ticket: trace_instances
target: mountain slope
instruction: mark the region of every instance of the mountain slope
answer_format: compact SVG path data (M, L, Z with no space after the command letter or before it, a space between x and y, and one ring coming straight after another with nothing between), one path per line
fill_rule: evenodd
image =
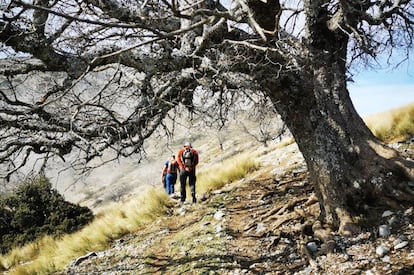
M88 256L78 259L61 274L266 274L408 274L414 271L414 254L411 250L414 239L414 208L391 212L384 209L383 225L388 225L391 235L378 236L379 225L373 224L371 230L354 237L346 238L336 236L328 244L322 245L312 228L318 214L317 201L308 183L305 166L295 144L291 144L285 147L262 150L260 158L262 168L244 179L227 185L222 189L209 193L200 203L184 205L174 204L168 216L162 217L149 226L114 242L108 250L96 251ZM404 153L412 152L412 145Z
M71 239L71 243L93 242L87 249L81 249L77 246L64 247L55 254L46 254L46 267L51 266L51 273L65 265L69 259L85 254L70 265L60 274L184 274L234 274L243 273L252 274L263 273L278 274L282 273L315 274L408 274L413 268L412 254L410 250L413 246L413 208L390 212L384 208L383 226L392 233L379 236L380 224L369 224L370 230L352 238L334 237L330 242L323 244L314 225L318 214L318 205L311 186L307 182L306 167L294 141L287 136L282 142L272 141L266 147L254 141L238 128L224 131L207 132L195 131L196 136L189 136L201 154L202 159L198 172L199 177L198 188L199 203L192 205L178 205L176 200L172 199L166 204L171 206L166 215L164 210L160 211L155 222L142 226L126 235L109 231L95 232L90 227L87 233ZM220 190L212 191L202 187L204 175L220 176L216 165L225 170L229 168L226 161L235 162L231 157L245 152L261 164L260 170L246 176L243 180L230 183ZM162 153L169 154L183 145L183 137L164 147L162 142L155 140L150 148L152 153L158 151L158 158L151 155L146 167L154 176L145 187L154 190L159 190L167 203L169 198L160 189L160 165L163 159ZM111 175L108 189L97 182L89 199L82 202L89 205L118 186L111 180L117 180L121 189L124 183L132 186L142 174L132 168L130 173L117 178L110 169L103 175ZM112 229L112 223L122 222L121 232L131 232L125 229L123 223L129 224L140 223L125 208L125 204L119 204L118 211L122 221L116 221L109 212L109 221L98 223ZM413 158L413 143L406 142L390 144L408 158ZM23 269L15 273L7 262L3 270L10 270L11 274L28 274L21 271L33 262L32 258L14 259L14 263ZM106 234L105 240L115 240L109 244L93 244L96 240L95 235ZM134 201L135 208L146 208L148 201ZM71 257L64 257L66 250L76 250ZM122 200L136 200L135 196L123 196ZM108 214L103 210L99 210L99 205L95 210L101 215ZM140 185L126 193L139 192ZM56 265L55 258L66 258ZM66 246L61 244L53 246Z

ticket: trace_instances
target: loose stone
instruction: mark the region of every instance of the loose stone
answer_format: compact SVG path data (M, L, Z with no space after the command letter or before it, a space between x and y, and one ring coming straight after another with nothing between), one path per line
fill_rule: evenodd
M380 225L379 228L379 236L384 237L386 237L390 235L390 227L387 225Z
M397 249L395 250L403 248L408 245L408 241L403 241L394 246L394 249Z
M389 252L389 249L382 244L380 245L376 248L376 254L382 257L383 256Z

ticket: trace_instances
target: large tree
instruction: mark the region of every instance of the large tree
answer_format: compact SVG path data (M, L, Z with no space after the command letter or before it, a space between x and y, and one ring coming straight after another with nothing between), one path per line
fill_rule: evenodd
M83 1L61 0L2 1L2 17L0 21L0 39L4 56L0 97L0 161L11 164L8 174L23 166L32 153L63 157L76 149L79 154L78 160L90 161L107 150L114 150L120 156L127 156L141 151L144 140L165 124L165 120L177 106L184 106L195 115L206 103L221 116L237 95L248 96L260 93L269 99L292 133L306 161L311 180L321 205L321 221L345 234L359 230L352 217L365 211L370 205L380 203L396 207L405 203L412 204L413 192L408 189L407 180L413 179L413 163L405 160L374 137L354 109L347 88L347 82L351 74L352 63L368 64L382 54L391 54L394 49L401 49L405 59L413 42L414 10L412 1L326 0L283 1L275 0L193 1L177 0L87 0ZM200 97L214 99L200 103ZM30 79L42 79L36 83Z

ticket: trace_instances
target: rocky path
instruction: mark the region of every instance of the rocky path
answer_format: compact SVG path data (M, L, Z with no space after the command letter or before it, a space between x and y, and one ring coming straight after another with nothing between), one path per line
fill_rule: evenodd
M331 243L325 245L313 235L312 227L318 215L318 204L311 187L308 183L306 171L299 169L288 171L282 169L280 173L271 169L274 165L262 169L250 178L234 183L212 193L208 197L196 204L179 205L175 202L168 215L142 230L114 242L109 250L95 252L68 267L62 274L303 274L414 274L414 211L412 207L401 211L384 211L382 227L386 229L380 234L379 225L373 225L371 230L350 238L335 236Z
M257 222L257 213L266 213L270 210L275 209L270 197L282 195L272 191L275 184L272 179L259 179L239 182L213 193L206 200L196 204L180 205L175 204L169 216L161 219L147 228L114 242L111 248L105 251L95 252L75 262L65 270L64 274L237 274L255 274L263 272L272 272L288 268L283 264L287 252L280 247L288 248L288 238L283 239L281 245L276 245L276 238L263 223ZM302 266L306 263L301 260L292 265ZM287 196L282 202L283 206L289 198Z

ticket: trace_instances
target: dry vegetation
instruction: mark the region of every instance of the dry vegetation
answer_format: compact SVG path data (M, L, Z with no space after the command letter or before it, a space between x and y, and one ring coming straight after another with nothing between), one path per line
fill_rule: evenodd
M258 162L252 160L261 157L261 163L267 163L266 167L260 167L261 175L244 187L234 190L247 191L242 194L234 194L231 198L226 195L209 199L208 205L191 214L186 214L186 219L211 216L214 207L221 207L226 199L232 202L227 208L233 211L240 210L246 215L234 216L228 230L232 231L231 252L237 254L238 241L247 243L239 246L252 245L252 250L241 251L237 257L244 261L253 256L255 249L262 249L257 242L249 239L259 238L253 234L249 237L236 232L240 231L257 233L258 223L269 223L273 229L272 234L278 238L270 238L274 241L266 244L267 249L277 245L274 240L285 239L288 229L294 229L288 220L297 221L304 218L299 206L305 206L314 209L316 204L302 172L298 174L291 172L301 166L291 151L287 150L275 156L268 153L287 147L291 147L293 140L288 138L272 147L251 148L256 156L252 158L252 152L237 154L213 166L203 167L198 174L197 194L201 195L225 187L229 183L238 181L259 168ZM81 231L56 240L46 236L37 242L15 249L6 255L0 256L0 270L10 274L35 274L54 273L61 270L76 258L94 251L101 251L109 248L113 241L129 234L152 234L158 229L153 225L174 214L173 200L159 187L149 187L144 193L125 202L113 204L100 211L95 220ZM384 114L368 117L366 123L378 137L386 141L400 140L414 134L414 103L403 108ZM177 232L173 245L165 243L169 251L146 251L150 257L154 252L166 257L169 252L174 254L181 253L183 247L192 246L188 241L188 236L193 235L198 236L202 233L187 233L188 230L198 231L194 228L183 230L185 226L172 218L169 226ZM283 168L282 173L291 175L295 178L272 181L273 169ZM209 234L215 231L204 218L196 222L206 224L204 231ZM220 246L220 239L212 238L211 246ZM276 196L283 195L284 199L275 203ZM262 186L260 192L255 190L255 185ZM257 203L256 208L245 204L252 203ZM246 196L245 200L240 200L239 196ZM251 209L258 209L257 213L253 213ZM274 207L265 208L266 204ZM145 271L155 271L151 268ZM291 214L285 215L286 211ZM166 266L171 264L167 261Z
M72 260L93 251L97 251L105 249L114 240L144 227L155 220L166 215L171 207L173 202L160 187L149 187L146 191L139 196L131 198L126 202L113 204L100 211L94 221L79 232L64 237L56 240L49 237L44 238L35 243L27 245L21 248L16 248L6 255L0 257L0 270L8 271L12 274L20 275L23 274L38 274L51 273L60 270ZM226 183L242 178L248 173L258 168L257 163L245 157L236 156L231 159L224 162L219 166L213 168L216 172L214 177L210 177L208 173L201 173L199 176L199 194L204 192L222 187Z
M400 141L405 140L409 137L414 135L414 102L408 105L400 108L377 114L366 117L364 120L375 136L387 143Z
M64 236L63 238L57 239L46 237L35 243L24 246L25 247L15 249L6 255L0 257L0 267L4 270L12 270L11 274L39 274L50 273L63 268L71 260L92 251L99 250L106 248L109 242L127 233L134 231L161 216L167 211L170 202L163 191L150 188L141 196L121 204L116 204L109 206L98 215L93 222L76 233Z
M250 157L246 154L240 155L234 157L215 164L210 166L208 170L203 171L198 174L198 181L197 188L198 192L202 194L205 193L222 188L225 185L229 183L245 177L249 173L259 168L259 164L255 161L255 157L250 156Z
M336 235L330 242L322 242L317 232L322 232L315 226L319 211L318 202L308 181L306 168L295 143L282 148L273 145L270 151L263 148L259 158L263 166L243 179L224 186L219 190L213 191L205 200L193 205L178 205L172 208L168 215L133 233L113 243L109 249L97 252L95 256L89 257L79 264L68 266L62 274L90 275L95 274L259 274L370 274L376 275L391 274L410 274L414 269L414 255L410 250L414 235L412 224L413 208L409 209L404 213L397 212L393 218L399 220L392 228L392 234L387 237L379 237L377 232L378 224L373 224L369 230L355 237L346 238ZM400 249L394 249L395 242L404 235L410 245ZM381 244L392 248L385 257L378 255L376 251ZM308 250L308 245L313 244L317 251ZM284 169L275 169L279 165ZM381 221L386 223L389 217ZM285 157L293 161L285 161Z

